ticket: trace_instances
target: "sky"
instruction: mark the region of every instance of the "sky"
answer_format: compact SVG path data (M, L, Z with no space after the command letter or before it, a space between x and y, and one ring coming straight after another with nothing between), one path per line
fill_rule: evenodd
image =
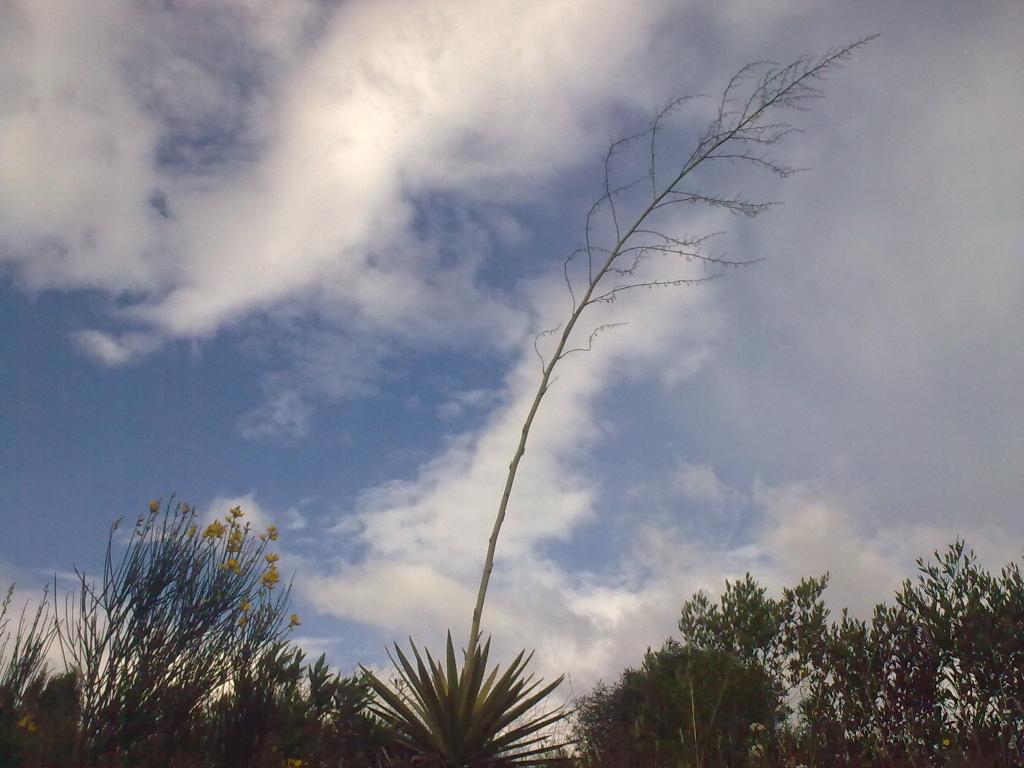
M602 191L609 142L643 129L672 97L719 93L744 63L786 62L879 33L822 84L825 98L782 117L801 130L774 151L781 163L809 169L784 180L742 164L701 171L700 188L785 203L752 220L700 205L677 209L663 224L679 235L717 233L708 254L758 262L700 285L631 292L585 316L577 344L602 323L626 323L597 336L590 352L565 357L536 419L502 532L483 624L500 657L531 647L540 674L567 674L577 694L674 636L681 604L699 588L713 594L746 571L773 590L829 571L829 606L864 616L915 571L915 560L962 537L992 569L1024 555L1024 411L1022 146L1024 5L1016 2L544 2L189 0L0 0L0 578L27 596L56 574L62 590L74 568L97 574L110 524L174 493L210 519L239 503L255 525L279 525L282 572L294 575L293 604L304 620L294 640L346 671L385 662L385 645L407 637L440 648L446 630L465 638L489 532L524 417L540 378L534 335L561 323L571 309L562 264L584 241L586 212ZM660 135L657 160L665 175L686 156L711 118L715 98L692 100ZM627 148L612 167L619 184L646 173L650 156ZM681 265L655 261L653 277L675 279Z

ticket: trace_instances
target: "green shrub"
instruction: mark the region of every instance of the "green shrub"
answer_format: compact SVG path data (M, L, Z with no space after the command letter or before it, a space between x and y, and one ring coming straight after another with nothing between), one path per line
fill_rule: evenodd
M727 586L717 605L699 592L683 605L680 627L684 641L704 650L731 653L747 664L761 664L771 678L779 708L792 699L798 705L787 727L775 732L776 751L787 754L793 763L832 765L931 765L1024 766L1024 581L1017 563L1008 564L998 576L987 573L959 540L931 562L919 559L917 581L905 580L892 605L878 604L870 622L851 618L844 609L838 622L830 621L822 597L828 578L806 579L774 601L750 576Z
M286 614L290 587L274 590L280 580L275 555L266 549L277 536L276 528L255 536L241 520L244 514L238 507L200 531L195 510L184 504L166 505L162 514L156 500L128 534L120 559L114 556L118 522L111 528L102 577L96 585L81 574L77 594L67 600L58 633L61 650L79 686L80 718L74 758L83 763L118 762L140 763L156 753L169 765L188 743L183 739L199 706L232 680L233 663L242 649L252 659L283 637L288 629Z
M410 638L414 662L395 644L396 659L392 659L399 675L398 688L388 685L365 669L366 678L377 698L372 710L393 729L395 742L401 751L409 755L411 764L428 768L492 768L549 764L563 745L553 742L545 731L566 717L566 712L561 708L539 713L536 708L562 681L562 676L546 685L526 671L532 657L523 651L501 672L497 666L488 671L490 639L482 646L472 644L459 668L452 639L448 632L445 658L436 660L425 650L425 660Z
M40 692L44 685L47 673L44 660L55 633L46 590L31 621L27 614L27 603L23 608L17 625L12 632L9 628L10 619L8 614L16 586L11 585L0 605L0 767L22 765L44 754L46 743L40 725L42 714L39 703Z
M231 687L203 713L204 765L216 768L279 766L288 760L301 761L302 766L343 765L353 768L376 765L379 751L387 745L387 734L370 714L368 685L362 679L331 674L323 654L313 665L303 665L304 653L300 650L279 642L263 651L256 660L239 657Z
M759 663L742 660L731 651L697 649L670 640L658 651L648 650L640 669L627 669L614 685L601 684L578 701L574 732L582 764L589 768L646 767L694 765L744 766L752 749L758 750L763 740L761 734L774 729L782 714L769 676Z

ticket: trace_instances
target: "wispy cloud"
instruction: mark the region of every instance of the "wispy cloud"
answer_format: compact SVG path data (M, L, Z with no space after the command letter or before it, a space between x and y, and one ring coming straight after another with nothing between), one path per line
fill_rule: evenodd
M544 657L556 664L579 654L591 656L596 667L608 660L603 652L582 649L601 627L626 620L643 597L609 587L602 575L570 574L543 552L547 542L568 539L579 526L594 519L598 480L581 469L581 462L604 432L598 400L609 372L629 367L637 377L659 369L668 349L685 356L686 339L693 354L705 359L703 340L712 326L707 311L707 292L654 293L647 302L609 308L591 322L627 315L636 323L602 337L597 351L566 363L548 397L526 455L502 538L486 625L503 646L541 643ZM537 360L530 345L506 379L497 406L483 426L452 441L443 453L421 467L415 480L391 482L363 493L354 518L343 518L336 535L357 538L364 553L360 561L334 565L332 575L307 579L307 595L320 609L395 632L411 625L440 637L445 627L464 628L506 469L536 382ZM539 311L544 315L563 309L564 295L538 292L551 301ZM586 675L577 657L573 668Z
M71 336L74 343L82 352L108 367L117 367L135 361L157 349L160 345L160 341L152 335L145 333L127 333L116 336L97 330L74 331Z
M729 486L719 478L713 466L706 463L680 462L674 478L675 485L685 498L691 501L718 509L727 506L743 503L746 499L745 495Z

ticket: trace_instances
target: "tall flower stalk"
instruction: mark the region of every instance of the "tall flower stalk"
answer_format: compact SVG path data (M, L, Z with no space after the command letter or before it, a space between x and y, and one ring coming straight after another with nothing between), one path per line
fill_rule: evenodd
M481 622L497 544L529 435L559 362L573 352L590 350L596 336L610 325L597 325L581 344L574 335L588 307L611 302L632 289L693 285L713 279L726 267L748 264L708 254L705 247L712 236L676 236L662 230L663 213L682 204L710 206L751 217L770 209L775 204L703 192L690 184L696 170L720 160L745 161L784 177L797 171L772 158L769 150L795 129L773 117L779 110L803 108L807 101L822 95L814 85L868 39L832 50L818 59L802 58L782 68L760 65L746 66L731 79L721 98L716 115L682 165L674 169L667 183L659 181L658 136L669 116L687 100L678 98L661 110L647 130L612 144L605 158L605 188L585 219L586 246L566 258L564 273L571 300L569 317L557 328L537 336L556 336L555 348L546 359L534 343L541 360L541 379L528 411L511 460L488 544L473 612L469 640L460 670L449 632L444 659L424 658L410 638L413 661L396 645L399 691L363 670L378 699L377 713L399 733L402 744L424 764L449 767L539 764L549 759L559 746L546 740L542 732L568 714L563 708L541 716L527 714L557 687L561 678L546 686L524 673L530 659L523 651L500 677L498 668L485 672L491 641L481 644ZM641 179L622 186L613 184L612 160L624 146L644 143L649 151L649 167ZM711 268L711 273L648 278L639 272L647 263L666 256ZM627 194L632 195L637 215L627 218L619 211ZM599 245L597 231L602 222L612 233L610 247ZM743 96L740 90L752 80L754 84ZM573 279L572 274L583 269L586 277ZM639 207L635 203L636 194L644 195Z
M698 277L682 276L648 279L636 276L641 263L660 257L675 257L713 269L747 265L751 261L733 261L711 255L704 249L711 236L675 236L662 232L658 214L682 204L704 205L751 217L771 209L776 203L703 192L689 183L697 170L716 161L747 162L783 178L800 170L784 165L770 155L770 150L796 129L774 117L779 111L804 109L807 102L823 95L815 83L873 38L868 38L831 50L818 59L803 57L781 68L755 64L746 66L733 77L722 94L717 113L691 153L668 181L659 186L657 137L668 117L688 99L675 99L659 112L647 130L611 144L604 163L604 192L591 207L586 220L586 246L568 257L564 270L573 308L563 323L553 352L542 360L541 379L529 409L511 460L487 547L471 623L468 654L472 656L479 642L481 621L497 545L520 464L535 419L559 362L572 352L589 350L596 335L609 326L597 326L582 346L570 346L576 328L588 307L614 301L619 295L633 289L693 285L716 278L720 271ZM649 147L649 169L642 178L619 187L613 184L612 160L621 148L642 141ZM625 195L641 187L650 190L645 204L630 223L620 222L619 204ZM591 241L599 216L605 216L613 231L614 242L609 249ZM574 285L569 266L578 258L586 260L586 278L582 286ZM743 84L753 79L755 85L744 97L740 92Z

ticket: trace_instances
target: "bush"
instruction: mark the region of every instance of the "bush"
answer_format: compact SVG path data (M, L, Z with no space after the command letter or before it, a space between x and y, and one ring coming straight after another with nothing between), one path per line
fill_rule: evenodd
M774 691L772 680L759 663L741 659L732 651L700 649L669 640L659 652L648 650L640 669L627 669L615 685L601 684L577 702L575 736L583 765L593 768L699 765L744 766L752 749L757 752L763 742L762 733L773 730L783 714Z
M280 585L277 554L267 550L279 535L274 525L259 534L250 530L239 507L201 529L195 510L184 504L159 505L155 500L126 535L119 521L110 529L102 577L96 585L79 572L78 589L66 598L59 625L45 596L31 622L24 611L15 632L7 632L13 586L0 606L0 767L133 765L142 768L277 768L281 766L369 768L380 764L385 748L395 756L391 734L370 712L371 695L365 679L331 673L323 655L313 664L304 664L305 655L284 640L289 630L300 623L297 616L287 614L290 587ZM42 663L50 643L56 635L67 669L52 675Z
M892 605L878 604L870 622L850 617L846 610L833 622L822 598L829 577L805 579L775 600L749 575L727 585L717 604L700 592L684 603L679 624L683 642L670 641L658 652L648 651L640 670L627 670L615 685L600 684L580 701L574 725L582 763L587 766L761 766L766 765L893 766L989 766L999 768L1024 765L1024 582L1019 565L1011 562L996 576L980 568L973 553L959 540L931 561L918 560L918 580L904 582Z
M101 584L93 584L81 573L77 596L68 597L58 635L61 649L79 688L80 722L74 751L76 762L143 762L147 755L159 754L168 765L186 743L183 739L199 706L232 680L233 661L242 649L253 659L286 634L289 587L273 591L278 582L277 555L266 551L269 543L277 538L276 528L255 536L241 520L244 514L238 507L200 531L195 510L184 504L166 505L162 514L155 500L130 532L119 560L113 554L119 522L111 528Z
M47 673L44 662L45 656L54 636L55 627L48 610L49 605L46 591L31 621L27 617L28 604L23 607L17 626L12 633L9 629L9 611L16 587L11 584L0 606L0 767L20 765L41 755L43 751L43 739L39 732L43 714L40 702Z
M206 744L204 765L228 768L247 766L254 768L278 766L299 760L303 766L342 765L353 768L376 765L378 753L386 744L386 732L369 714L369 689L364 679L331 674L323 654L314 664L303 666L304 653L300 650L279 642L263 651L256 661L239 656L230 692L224 692L203 714L204 732L199 738Z

